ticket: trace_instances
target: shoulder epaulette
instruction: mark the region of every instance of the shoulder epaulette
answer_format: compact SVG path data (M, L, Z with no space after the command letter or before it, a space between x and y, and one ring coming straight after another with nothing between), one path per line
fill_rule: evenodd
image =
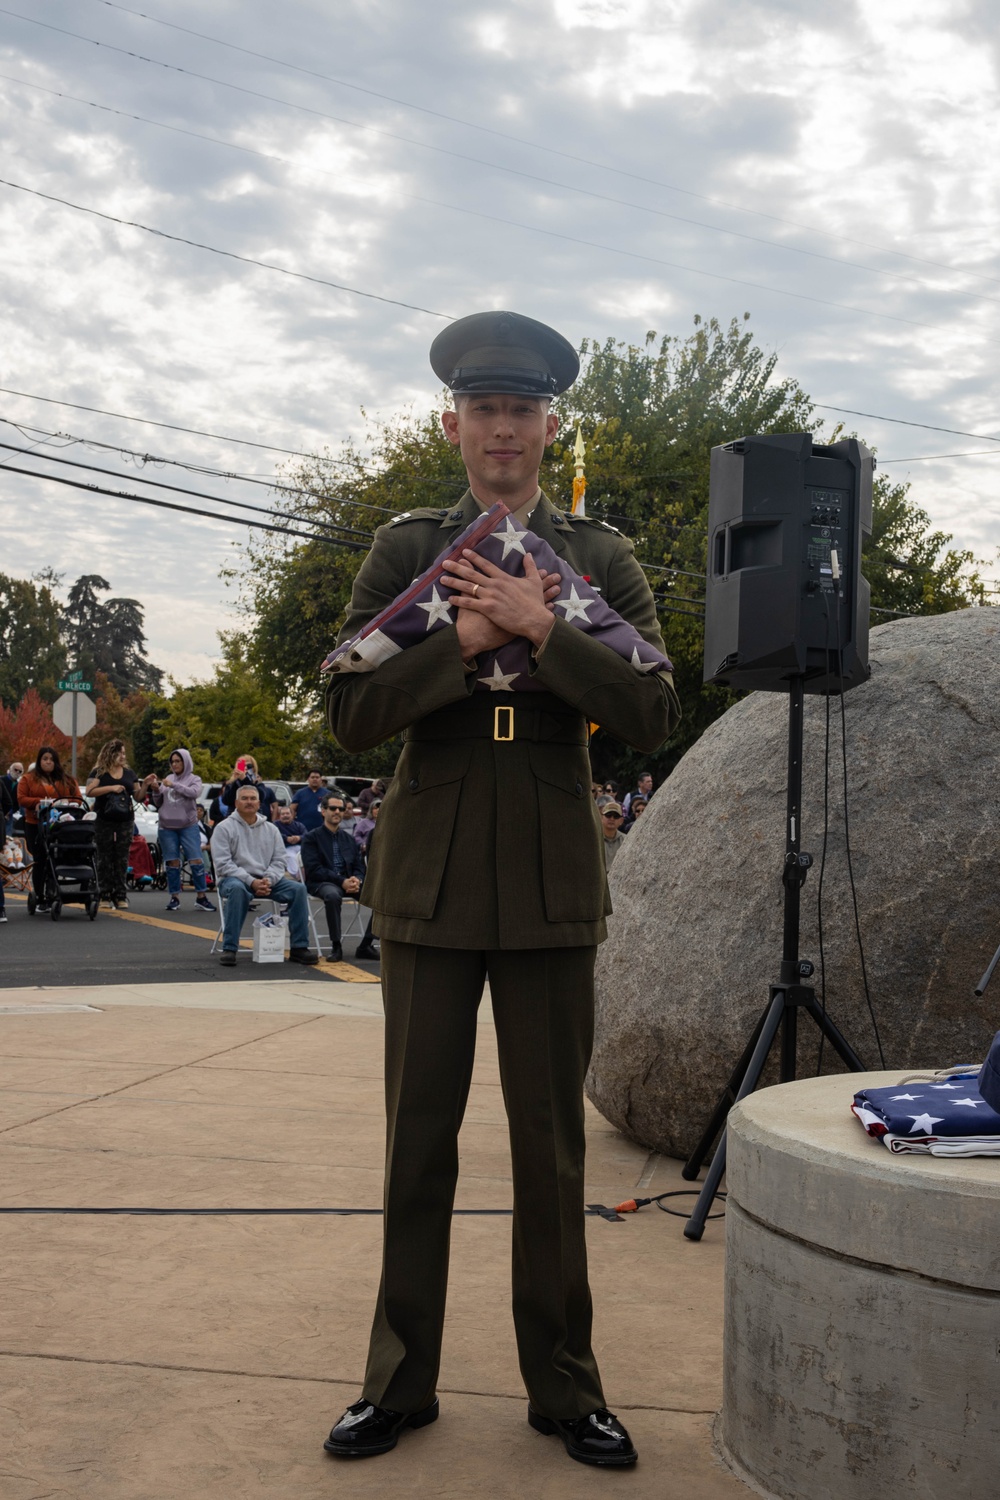
M445 519L449 514L448 509L428 508L420 508L401 513L392 518L387 524L393 526L409 521L426 519L439 521Z
M624 535L619 529L607 522L590 516L570 513L569 520L576 523L582 523L600 527L620 537Z

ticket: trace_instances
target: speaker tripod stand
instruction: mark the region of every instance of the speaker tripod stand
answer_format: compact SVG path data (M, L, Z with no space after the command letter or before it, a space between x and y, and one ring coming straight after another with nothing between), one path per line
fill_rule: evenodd
M795 676L789 682L789 720L785 857L782 878L784 889L783 952L778 981L770 987L769 999L694 1152L681 1171L685 1180L694 1181L717 1135L723 1131L693 1212L684 1227L685 1237L699 1241L726 1166L725 1123L731 1106L756 1089L773 1046L780 1033L779 1082L792 1081L796 1075L798 1012L808 1015L851 1071L863 1071L865 1066L817 1000L813 987L802 982L814 973L813 964L799 958L800 894L813 857L800 849L804 704L804 676Z

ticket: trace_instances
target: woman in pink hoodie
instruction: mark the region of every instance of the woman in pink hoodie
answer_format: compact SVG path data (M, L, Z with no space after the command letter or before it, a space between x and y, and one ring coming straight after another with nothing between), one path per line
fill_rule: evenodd
M215 912L216 908L206 895L206 874L202 853L198 820L198 799L203 785L201 778L194 774L192 758L186 749L177 749L170 755L170 773L152 789L152 801L159 811L159 844L166 865L169 897L167 911L177 911L180 906L182 853L188 862L196 890L195 906L204 911Z

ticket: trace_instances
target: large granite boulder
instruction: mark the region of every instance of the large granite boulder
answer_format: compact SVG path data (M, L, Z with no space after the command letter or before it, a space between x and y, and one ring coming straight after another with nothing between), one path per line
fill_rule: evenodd
M586 1089L605 1117L634 1140L672 1155L685 1157L696 1141L766 1002L781 959L788 707L785 694L757 693L742 701L707 730L656 795L614 862L611 883L615 912L597 961L597 1042ZM973 999L973 987L1000 941L1000 608L983 608L886 624L871 632L871 679L845 696L850 843L872 1003L888 1067L927 1068L980 1059L1000 1022L1000 975L981 1001ZM846 858L839 699L831 705L829 819L822 911L828 1010L868 1067L881 1066L862 984ZM802 891L800 955L819 964L817 908L824 802L825 699L806 699L802 847L816 858ZM816 1071L818 1033L808 1020L799 1019L799 1076ZM841 1070L827 1045L822 1070Z

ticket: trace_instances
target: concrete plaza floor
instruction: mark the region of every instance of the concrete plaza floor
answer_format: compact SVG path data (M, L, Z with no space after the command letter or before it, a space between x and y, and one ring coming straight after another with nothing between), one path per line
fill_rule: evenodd
M569 1461L560 1442L529 1430L509 1311L510 1218L456 1215L438 1424L404 1436L394 1453L361 1463L329 1459L320 1446L333 1419L357 1396L379 1271L379 1215L197 1214L149 1215L73 1213L81 1208L379 1208L383 1143L380 998L377 985L283 981L4 990L0 995L0 1208L55 1207L55 1214L0 1213L1 1326L0 1493L4 1500L65 1496L118 1500L355 1497L565 1497L625 1492L637 1497L738 1500L751 1493L712 1456L711 1420L721 1400L723 1223L713 1222L700 1245L684 1240L681 1221L649 1208L620 1222L587 1219L596 1311L595 1341L610 1405L626 1421L641 1453L635 1470L597 1471ZM512 1188L489 1002L484 1001L474 1084L462 1137L461 1209L509 1209ZM588 1201L605 1204L684 1186L676 1162L646 1155L589 1109Z

